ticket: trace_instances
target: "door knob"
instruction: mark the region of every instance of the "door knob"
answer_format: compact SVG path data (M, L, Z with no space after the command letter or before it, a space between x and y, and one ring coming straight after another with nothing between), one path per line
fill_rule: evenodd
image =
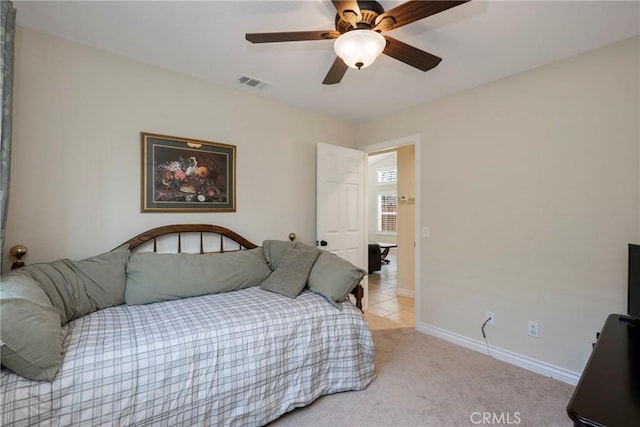
M320 246L324 247L328 245L327 241L323 240L320 241Z

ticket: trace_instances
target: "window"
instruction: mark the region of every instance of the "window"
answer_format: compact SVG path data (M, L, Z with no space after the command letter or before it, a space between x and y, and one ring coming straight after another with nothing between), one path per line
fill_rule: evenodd
M395 234L397 230L397 200L395 192L378 193L378 232L385 233Z
M393 184L397 182L397 167L387 167L385 168L379 168L377 171L377 184Z

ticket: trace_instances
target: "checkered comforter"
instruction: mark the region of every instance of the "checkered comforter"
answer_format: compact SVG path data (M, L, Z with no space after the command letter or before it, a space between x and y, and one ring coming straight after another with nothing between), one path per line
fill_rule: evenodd
M118 306L93 313L66 325L64 364L53 383L28 380L3 369L0 375L0 426L50 425L54 426L141 425L189 426L194 425L264 425L294 408L306 405L322 395L343 391L364 389L374 378L374 354L371 334L361 313L351 303L344 303L341 312L319 295L306 291L294 300L255 287L239 291L140 306Z

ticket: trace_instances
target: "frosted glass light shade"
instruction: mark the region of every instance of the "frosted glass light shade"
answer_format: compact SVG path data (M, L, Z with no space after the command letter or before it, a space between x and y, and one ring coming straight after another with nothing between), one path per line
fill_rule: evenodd
M365 68L372 64L375 60L382 52L386 45L386 41L382 35L376 31L360 29L347 32L338 37L334 44L334 49L337 55L344 61L347 66L358 69Z

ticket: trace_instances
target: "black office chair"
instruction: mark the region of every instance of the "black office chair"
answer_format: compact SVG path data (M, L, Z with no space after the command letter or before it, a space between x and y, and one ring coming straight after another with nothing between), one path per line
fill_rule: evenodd
M381 269L381 250L379 244L369 244L368 263L368 273L370 274Z

